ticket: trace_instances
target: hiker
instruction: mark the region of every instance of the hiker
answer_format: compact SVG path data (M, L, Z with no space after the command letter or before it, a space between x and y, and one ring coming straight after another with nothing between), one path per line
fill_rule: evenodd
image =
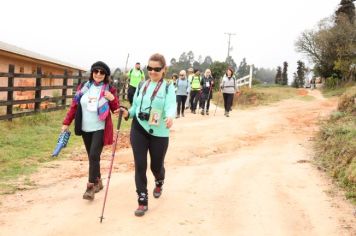
M165 178L164 160L168 148L170 128L172 127L174 118L176 114L176 97L173 84L164 80L165 75L167 70L166 63L164 56L160 54L153 54L149 59L147 68L149 77L148 80L139 85L134 97L132 107L128 110L122 109L124 119L133 118L130 135L130 139L134 156L135 166L135 177L136 191L138 195L138 207L134 214L137 216L143 216L148 209L148 201L147 178L146 174L147 166L147 154L149 150L151 161L151 170L155 179L155 187L153 191L153 196L158 199L162 193L162 188Z
M190 108L192 113L195 114L196 114L196 110L198 101L200 98L201 87L200 82L201 81L200 72L198 69L194 69L194 74L191 79L190 86L191 84L190 99Z
M203 114L209 115L210 101L212 99L212 95L213 91L212 90L214 86L214 80L211 74L211 70L210 69L206 69L204 75L201 80L201 84L200 82L202 88L201 92L200 105L201 111L201 115L205 115ZM206 103L206 108L205 106ZM205 108L205 113L204 111Z
M194 72L193 68L189 68L188 71L188 72L187 78L190 85L191 81L191 80L194 74ZM185 105L185 109L191 108L190 107L190 92L187 97Z
M179 74L179 77L176 83L176 88L177 88L176 92L177 108L177 113L176 118L179 118L180 116L184 117L185 105L188 95L190 91L190 83L186 77L186 73L185 70L181 70Z
M225 111L224 115L227 117L229 117L229 112L230 112L232 108L232 104L234 96L234 94L238 92L238 89L235 76L234 75L234 71L230 66L226 71L226 72L220 84L220 87L223 94L224 104Z
M144 73L140 68L140 62L138 62L134 65L136 66L128 72L127 75L129 79L128 95L128 99L131 106L132 104L134 95L137 87L139 83L145 79L145 77Z
M81 135L88 155L89 165L89 177L86 189L82 199L93 200L95 193L99 192L103 187L100 170L100 156L105 145L111 145L113 142L113 126L110 111L118 115L119 107L119 100L117 96L117 92L115 87L109 85L110 68L103 62L99 61L94 63L91 67L89 80L78 85L77 91L72 101L70 108L65 117L62 128L62 132L68 129L74 118L75 120L75 135Z

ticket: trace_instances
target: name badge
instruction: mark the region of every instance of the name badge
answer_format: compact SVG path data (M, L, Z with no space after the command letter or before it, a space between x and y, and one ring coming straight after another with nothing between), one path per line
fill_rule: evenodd
M97 110L97 97L88 97L88 99L87 110L91 112L96 112Z
M160 118L161 118L162 111L157 109L152 109L150 114L149 123L150 125L159 126L160 122Z

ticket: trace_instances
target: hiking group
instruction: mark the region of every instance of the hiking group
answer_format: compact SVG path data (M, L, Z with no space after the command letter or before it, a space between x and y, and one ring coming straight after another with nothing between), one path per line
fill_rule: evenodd
M95 194L103 189L103 185L100 170L100 157L104 146L113 144L113 123L111 117L111 112L116 116L120 113L125 120L132 119L130 138L135 164L135 181L138 200L138 207L134 212L136 216L143 216L148 209L148 201L147 178L146 173L148 151L150 155L150 167L155 179L155 186L153 190L153 195L156 199L161 196L165 179L165 171L164 162L169 143L170 128L172 127L174 118L185 117L185 108L190 108L192 114L196 114L198 102L202 115L209 115L209 109L215 83L210 70L208 68L201 78L199 70L188 68L188 76L185 70L180 71L179 76L174 74L172 83L165 79L167 70L166 60L163 55L156 53L149 58L147 68L149 78L145 81L145 76L138 63L127 74L129 78L128 97L130 108L121 107L116 88L109 84L110 70L108 65L101 61L96 62L91 66L89 80L78 85L77 90L70 107L62 123L62 132L67 130L74 119L74 129L76 135L81 135L87 152L89 163L88 182L82 199L94 200ZM225 111L225 116L229 117L234 93L238 90L232 68L228 68L220 84L220 88L223 94Z

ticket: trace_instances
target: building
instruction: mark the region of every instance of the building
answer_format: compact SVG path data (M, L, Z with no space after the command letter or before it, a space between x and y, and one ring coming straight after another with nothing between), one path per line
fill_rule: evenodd
M8 72L10 63L15 66L15 73L35 74L37 66L41 67L42 74L47 75L64 75L64 70L68 70L68 75L77 75L80 71L85 73L85 69L42 55L0 41L0 72ZM33 99L35 96L35 91L14 91L14 99L17 100ZM36 80L35 78L14 78L14 86L35 86ZM42 80L42 86L59 86L63 85L63 79L51 79L47 78ZM41 90L41 97L47 96L52 97L61 96L63 92L59 89L54 90ZM8 87L8 79L0 76L0 87ZM7 92L0 92L0 100L7 100ZM73 80L68 78L68 85L73 85ZM67 93L72 95L72 89L68 89Z

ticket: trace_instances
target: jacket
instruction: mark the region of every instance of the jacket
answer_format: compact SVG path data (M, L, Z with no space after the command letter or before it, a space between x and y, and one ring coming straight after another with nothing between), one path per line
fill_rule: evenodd
M103 140L104 146L107 145L111 145L113 142L113 123L111 118L111 114L109 111L109 113L105 120L104 136ZM69 110L66 115L66 116L63 121L63 125L70 125L75 117L77 112L81 112L81 109L78 109L78 104L73 100ZM119 101L117 96L116 95L117 91L115 87L111 86L109 86L109 90L114 96L115 97L113 101L109 101L109 105L110 109L112 112L118 109L119 107ZM79 85L78 84L77 90L78 92L83 84L83 83ZM76 130L81 130L81 127L76 127L75 126ZM79 116L81 115L80 113Z

